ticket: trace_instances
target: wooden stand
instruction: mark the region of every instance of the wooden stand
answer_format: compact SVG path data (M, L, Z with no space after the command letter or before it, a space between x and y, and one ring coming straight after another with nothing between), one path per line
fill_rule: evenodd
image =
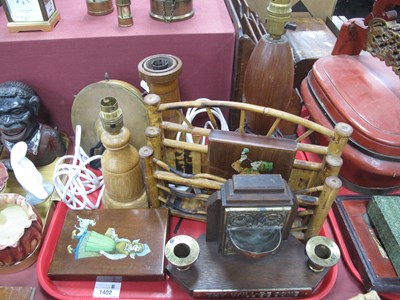
M311 271L307 265L307 258L304 252L304 245L292 236L287 240L282 242L281 250L275 254L266 257L262 259L254 260L240 256L223 256L218 254L217 243L205 241L205 234L197 240L200 247L200 255L195 264L188 271L179 271L168 264L166 273L194 298L227 298L280 297L294 297L311 295L314 289L327 273L328 269L318 273Z
M58 22L61 18L61 16L57 10L49 19L48 21L26 22L10 22L7 24L7 28L10 33L15 33L25 31L41 31L48 32L52 31Z

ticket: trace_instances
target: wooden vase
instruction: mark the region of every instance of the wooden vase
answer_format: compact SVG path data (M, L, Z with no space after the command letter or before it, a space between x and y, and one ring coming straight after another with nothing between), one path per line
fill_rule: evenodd
M291 49L287 38L283 36L276 40L271 38L267 33L259 41L251 55L245 73L243 91L243 102L263 106L285 111L289 110L289 105L292 94L294 75L294 64ZM250 130L257 134L265 135L273 123L275 119L267 118L260 114L256 114L249 112L245 115Z
M181 100L178 79L182 71L182 61L177 57L172 55L162 54L148 57L142 60L138 65L139 77L146 82L149 89L149 93L158 95L163 103L177 102ZM175 111L166 111L162 113L163 121L168 121L176 123L181 123L181 117ZM166 137L173 138L169 132Z
M133 146L129 144L130 136L130 132L126 127L122 127L118 133L114 134L104 131L101 136L101 140L106 149L103 154L101 159L103 176L104 180L105 188L102 200L104 208L147 208L148 206L146 194L143 179L139 162L139 157L138 152Z

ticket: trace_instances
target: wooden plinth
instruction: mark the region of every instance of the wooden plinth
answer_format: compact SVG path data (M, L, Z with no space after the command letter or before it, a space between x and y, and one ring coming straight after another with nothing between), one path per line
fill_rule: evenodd
M197 240L200 247L200 255L195 264L188 271L179 271L168 264L166 273L194 298L272 297L294 297L310 295L314 289L327 273L327 268L319 273L312 272L307 265L307 258L304 251L304 245L292 236L287 240L282 242L280 249L277 253L257 260L247 258L243 256L225 256L218 254L216 242L205 242L205 234Z

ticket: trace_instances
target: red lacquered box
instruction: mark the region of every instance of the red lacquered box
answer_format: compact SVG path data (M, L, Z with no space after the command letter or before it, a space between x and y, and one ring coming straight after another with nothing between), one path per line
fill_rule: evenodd
M353 127L353 134L342 156L344 163L340 173L347 187L357 191L374 190L389 190L398 188L400 184L400 119L398 115L400 111L400 80L393 71L378 59L367 54L356 56L340 55L323 57L315 63L312 70L301 86L301 95L312 120L332 129L337 122L345 122ZM323 143L327 141L319 141Z

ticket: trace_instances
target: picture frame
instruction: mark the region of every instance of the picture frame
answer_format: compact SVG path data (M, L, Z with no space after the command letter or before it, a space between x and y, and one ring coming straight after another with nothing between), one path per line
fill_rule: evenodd
M367 213L367 208L370 200L370 196L364 195L344 195L336 198L335 202L332 207L340 229L344 239L347 241L346 246L349 253L354 264L361 276L361 278L366 289L372 289L380 293L400 293L400 279L396 273L390 260L385 253L385 251L379 240L376 230L370 222Z

